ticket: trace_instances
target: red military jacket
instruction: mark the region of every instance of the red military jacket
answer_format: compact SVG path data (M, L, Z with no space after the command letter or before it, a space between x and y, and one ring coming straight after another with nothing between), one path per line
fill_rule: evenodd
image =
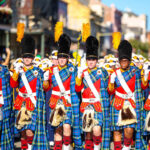
M65 68L60 68L59 66L54 66L50 68L49 80L50 82L50 87L52 91L51 96L49 102L49 107L50 105L51 109L55 109L56 106L59 99L62 99L64 104L66 107L70 107L71 106L71 102L70 104L69 102L63 95L62 93L61 95L61 91L57 83L56 79L54 75L54 68L56 67L60 70L58 71L61 72L60 76L61 80L63 77L61 77L61 74L63 74L62 71L63 73L63 69L69 69L68 66L63 67ZM70 92L68 91L70 91L71 75L69 76L63 81L62 81L63 83L63 87L64 85L65 90L69 97L70 97Z
M84 76L84 72L87 71L88 71L89 75L91 73L89 69L87 69L83 71L82 76L82 82L80 86L79 86L76 84L75 86L76 92L82 92L82 101L80 107L80 111L83 113L85 109L88 105L93 105L95 109L97 112L101 112L102 111L101 109L101 105L100 101L94 102L89 102L91 101L87 102L84 102L84 99L90 99L88 100L96 98L90 88L91 87L86 87L85 83L84 85L84 79L85 81ZM96 82L93 83L93 84L98 92L99 93L100 93L101 81L100 77ZM97 72L97 69L94 70Z
M22 96L27 94L27 90L26 90L25 86L22 86L22 87L18 89L18 94L15 100L14 104L14 108L18 110L20 110L23 102L25 102L26 106L26 109L30 111L32 111L36 108L35 107L30 98L31 97L26 97ZM34 96L36 100L36 88L37 78L35 77L34 79L29 82L30 88L31 86L32 94L33 92L35 96ZM12 88L16 88L20 86L18 85L21 84L19 80L17 80L15 81L11 75L10 82L10 84ZM24 69L25 73L27 71L25 67Z
M127 99L122 97L123 96L119 96L119 94L123 95L127 95L126 91L123 88L119 83L120 83L118 79L116 80L114 81L116 81L114 85L113 84L113 88L109 88L111 87L110 79L111 77L110 75L108 86L108 92L111 96L111 94L115 94L114 99L113 97L114 103L114 107L118 110L122 109L123 105L125 100L128 100L131 104L133 108L137 108L136 107L135 101L131 98ZM132 93L134 93L135 89L135 87L136 75L134 75L126 82L128 86ZM141 86L144 90L145 86L141 81ZM116 73L117 76L116 70L117 71L119 69L121 68L119 68L115 70L114 73ZM119 93L118 95L116 94Z

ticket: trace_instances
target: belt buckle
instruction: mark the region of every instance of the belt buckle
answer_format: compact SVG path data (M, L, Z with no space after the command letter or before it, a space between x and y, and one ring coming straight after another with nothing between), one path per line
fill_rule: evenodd
M94 101L94 98L90 98L89 101L92 102Z
M27 98L27 94L23 94L23 97L26 98Z
M65 96L65 92L61 92L61 96Z

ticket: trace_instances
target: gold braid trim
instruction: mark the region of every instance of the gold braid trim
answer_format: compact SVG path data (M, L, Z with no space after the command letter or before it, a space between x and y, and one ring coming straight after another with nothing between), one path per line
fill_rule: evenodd
M16 81L18 80L19 74L18 72L17 74L15 70L12 76L13 80Z
M148 83L148 78L145 82L144 76L142 76L141 80L143 85L146 87Z
M114 89L114 83L109 83L108 87L110 92L112 92Z
M81 86L82 82L82 78L76 77L76 84L77 86Z
M43 87L46 89L48 89L49 85L49 81L44 81L43 83Z

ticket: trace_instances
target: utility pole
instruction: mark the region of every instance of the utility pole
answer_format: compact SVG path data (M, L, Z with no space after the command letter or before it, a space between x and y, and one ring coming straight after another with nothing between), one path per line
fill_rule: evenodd
M41 57L44 58L44 54L45 46L45 38L44 33L42 33L41 38Z

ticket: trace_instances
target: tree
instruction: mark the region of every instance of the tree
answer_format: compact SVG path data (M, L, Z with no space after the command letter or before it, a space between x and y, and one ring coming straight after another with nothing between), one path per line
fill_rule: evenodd
M146 42L144 43L140 41L135 39L132 39L128 41L131 43L132 47L136 49L136 53L139 54L143 55L144 57L148 58L148 51L150 48L150 44Z

